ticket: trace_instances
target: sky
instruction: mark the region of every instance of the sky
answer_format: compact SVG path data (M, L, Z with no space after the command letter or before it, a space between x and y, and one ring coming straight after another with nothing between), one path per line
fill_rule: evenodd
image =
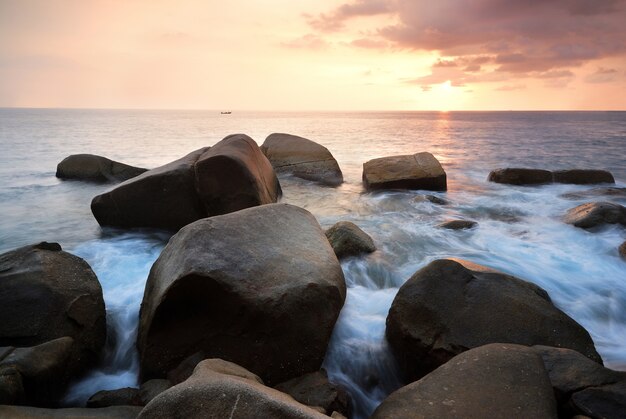
M0 0L0 107L108 108L320 111L343 110L626 110L626 0L218 0Z

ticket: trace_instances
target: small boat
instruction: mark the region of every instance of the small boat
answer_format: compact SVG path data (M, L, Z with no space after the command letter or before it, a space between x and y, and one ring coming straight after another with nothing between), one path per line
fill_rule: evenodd
M223 111L219 113L223 114L230 114L233 112L229 111Z

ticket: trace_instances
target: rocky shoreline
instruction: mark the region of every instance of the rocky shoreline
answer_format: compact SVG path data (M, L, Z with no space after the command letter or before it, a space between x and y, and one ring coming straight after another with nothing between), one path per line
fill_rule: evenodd
M287 134L271 134L260 147L247 135L236 134L151 171L131 167L104 158L71 156L59 164L57 177L123 182L93 199L91 209L99 224L124 228L153 227L175 232L150 271L141 308L138 342L142 386L96 393L84 408L59 409L60 398L69 381L95 365L105 342L106 326L102 288L86 261L62 251L57 243L41 243L0 254L0 417L281 417L350 417L352 410L347 392L329 381L321 367L330 336L346 297L346 285L339 260L378 251L375 242L354 223L340 222L325 231L307 210L278 202L282 192L279 176L289 175L337 188L343 181L340 167L328 149L310 140ZM620 417L626 409L626 373L605 369L587 330L553 305L547 292L532 283L471 262L455 259L439 259L418 271L400 288L387 317L386 337L403 373L404 385L381 404L372 417L561 417ZM382 157L363 164L363 184L366 191L405 189L446 191L447 173L432 154L423 152L412 155ZM499 169L488 176L491 182L516 185L533 185L551 182L582 184L615 183L609 172L593 170L547 171L532 169ZM626 224L626 207L598 200L570 209L562 222L601 233L602 224ZM473 220L451 220L439 226L452 230L480 228ZM428 194L424 199L442 206L448 202Z

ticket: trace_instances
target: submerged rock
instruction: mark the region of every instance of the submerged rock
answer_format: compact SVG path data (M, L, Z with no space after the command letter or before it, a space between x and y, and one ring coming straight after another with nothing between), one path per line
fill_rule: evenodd
M273 133L267 137L261 148L263 152L278 173L290 173L297 177L318 182L330 186L337 186L343 183L343 176L338 163L327 148L308 139L293 135L280 133Z
M443 259L434 261L414 274L399 290L391 306L387 319L386 335L393 353L410 381L419 378L463 351L490 343L500 342L527 345L538 344L575 349L595 361L602 362L587 331L576 322L552 304L547 293L536 285L480 265L460 260Z
M478 225L478 223L474 221L470 220L457 219L455 220L449 220L442 223L437 226L440 228L450 229L453 230L470 229Z
M323 418L327 417L308 407L299 403L286 394L266 386L254 379L254 375L237 365L220 360L207 360L198 364L190 378L162 393L149 403L140 414L139 418L144 419L182 417L191 419L198 418L277 418L281 419L300 418ZM219 369L214 368L216 363L221 364ZM237 371L236 375L224 371Z
M476 348L456 356L423 378L396 391L383 401L373 414L372 419L434 418L557 418L557 411L552 389L540 357L530 348L518 345L494 343Z
M335 323L345 299L345 283L340 265L320 226L312 215L303 209L283 203L252 208L225 215L200 220L185 227L172 237L150 271L141 308L138 342L143 377L148 378L164 376L186 357L202 350L206 357L219 357L242 365L262 377L265 382L275 384L319 369Z
M21 406L0 406L0 417L4 418L19 419L64 419L68 418L85 419L136 419L142 410L142 407L130 406L120 406L101 408L73 408L49 409Z
M135 167L111 160L105 157L89 154L78 154L69 156L57 164L56 177L66 179L74 179L100 182L115 181L124 181L137 176L147 171L149 169Z
M619 224L626 225L626 207L616 204L608 202L592 202L577 206L569 210L565 215L564 220L567 224L571 224L577 227L588 229L605 224Z
M504 168L494 170L489 173L488 180L497 183L517 185L532 185L550 183L553 181L553 173L547 170L522 168Z
M367 190L391 189L419 189L439 191L443 191L447 190L446 174L438 160L431 154L427 152L423 152L412 155L407 155L393 156L374 159L363 164L363 181L364 185Z
M113 390L103 390L96 393L87 400L86 407L91 408L98 408L114 406L143 406L144 404L141 399L139 389L127 387L128 388L124 388Z
M414 198L414 202L423 202L427 201L437 205L448 205L449 201L445 199L432 195L419 195Z
M56 243L44 243L22 247L0 255L0 342L0 346L34 346L56 339L68 336L74 340L71 349L70 361L64 372L65 380L96 362L104 344L106 335L106 320L102 289L94 272L84 260L61 250L61 246Z
M334 251L338 258L352 256L356 256L365 253L371 253L375 251L376 247L371 237L356 225L352 222L340 221L328 229L325 234Z
M349 397L345 390L330 382L325 371L321 370L301 376L280 384L275 387L278 390L288 394L297 401L308 406L315 407L322 407L325 414L330 415L335 411L349 417L349 412L350 402Z
M621 257L626 260L626 241L625 241L619 246L618 251Z
M583 191L574 192L566 193L559 196L568 199L585 199L591 197L603 196L619 198L626 198L626 188L608 187L602 187L598 188L594 188Z
M119 185L110 191L97 196L92 200L91 207L93 214L100 224L127 228L134 227L149 227L176 230L196 220L210 216L222 214L253 206L276 202L281 193L280 185L269 162L252 139L242 134L228 136L211 148L203 148L195 151L180 159L155 169L150 170Z
M575 169L569 170L553 171L554 182L558 183L573 184L586 184L609 183L615 183L614 177L610 172L603 170Z

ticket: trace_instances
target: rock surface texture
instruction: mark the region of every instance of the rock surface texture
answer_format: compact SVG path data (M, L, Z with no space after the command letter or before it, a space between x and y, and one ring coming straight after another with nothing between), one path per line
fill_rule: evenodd
M620 224L626 226L626 207L616 204L608 202L591 202L574 207L567 212L564 218L565 222L574 226L587 229L596 227L605 224Z
M412 155L407 155L393 156L374 159L363 164L363 181L364 185L367 190L393 189L416 189L440 191L445 191L447 188L446 173L437 159L431 154L427 152L423 152Z
M345 281L337 258L315 218L305 210L285 203L255 207L225 215L200 220L181 229L169 242L151 269L147 282L141 309L138 342L142 372L144 378L163 377L184 359L199 351L210 357L219 357L246 367L272 385L320 369L335 322L345 299Z
M509 275L467 261L445 259L434 261L414 274L400 289L393 302L387 318L386 334L392 351L407 374L406 380L418 379L463 351L490 343L513 343L525 345L541 344L575 349L597 362L601 360L587 331L551 303L548 294L538 286Z
M522 185L534 185L550 183L581 184L615 183L614 178L610 172L602 170L584 169L579 169L561 170L552 172L547 170L523 168L502 168L491 171L488 177L489 181L503 184Z
M371 237L355 224L351 222L344 221L340 221L324 232L339 259L350 256L355 256L366 253L371 253L375 251L376 247Z
M348 394L338 386L330 382L325 371L321 371L313 372L277 385L275 388L280 391L290 395L297 401L308 406L315 407L322 407L326 414L330 415L335 411L340 413L347 417L349 416L349 412L350 402Z
M147 171L147 169L135 167L111 160L105 157L89 154L77 154L68 156L57 165L56 177L64 179L74 179L101 182L113 181L118 182L127 180L137 176Z
M338 163L327 148L308 139L293 135L281 133L275 133L268 136L260 148L269 160L277 173L289 173L297 177L318 182L330 186L337 186L343 183L343 176Z
M226 213L257 205L275 203L281 194L280 185L271 165L254 141L241 133L227 137L212 147L199 149L178 160L144 173L119 185L115 188L92 199L91 209L99 224L126 228L137 227L150 227L177 230L183 226L202 218Z

